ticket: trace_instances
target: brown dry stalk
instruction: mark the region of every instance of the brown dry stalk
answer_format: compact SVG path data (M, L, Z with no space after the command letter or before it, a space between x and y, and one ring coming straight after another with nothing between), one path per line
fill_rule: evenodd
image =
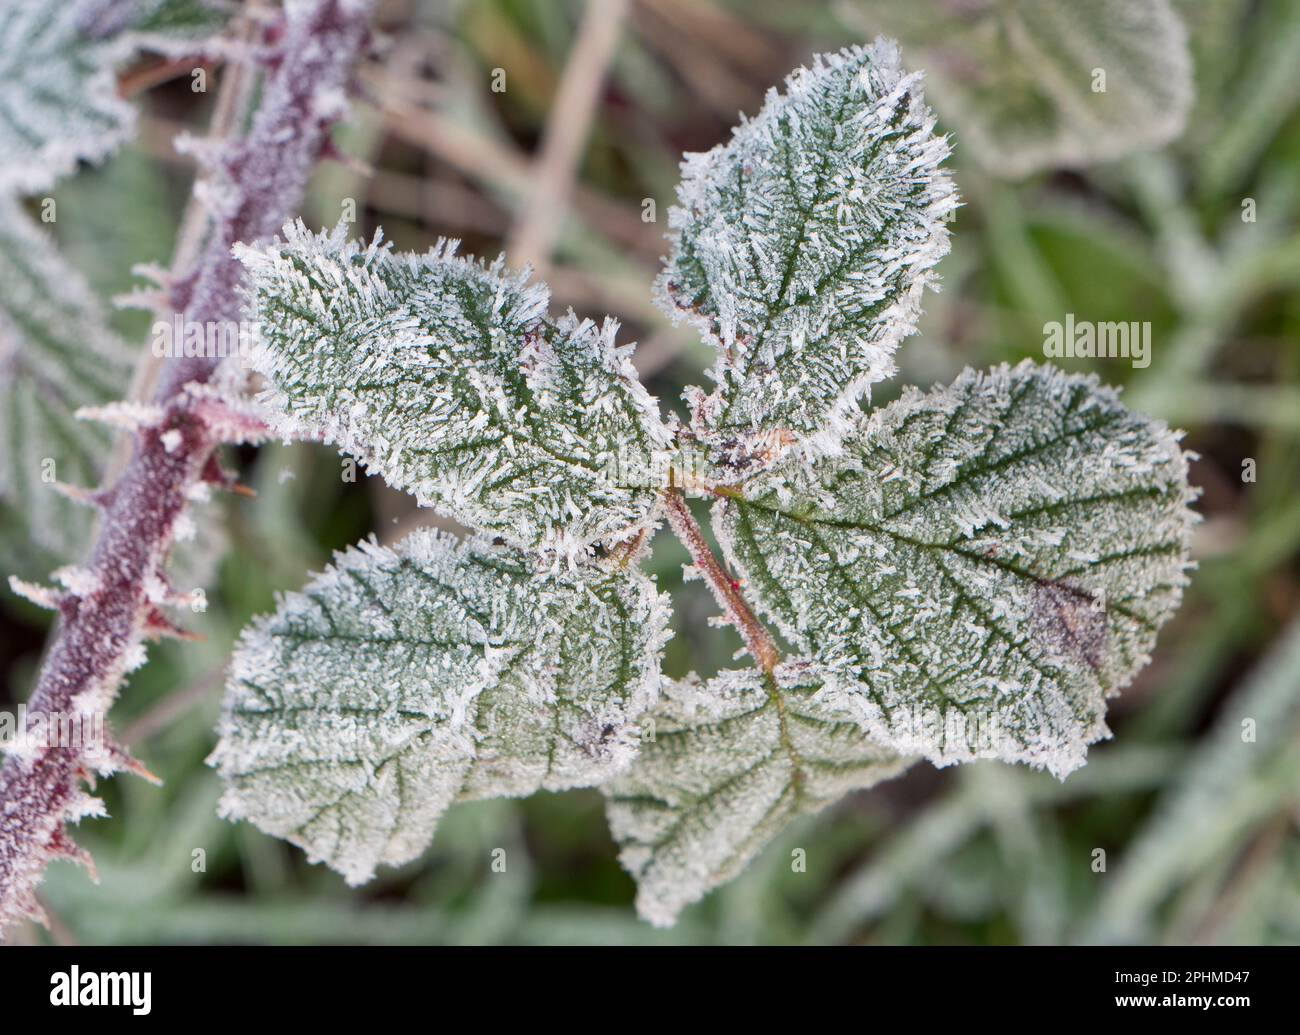
M573 180L598 104L600 92L615 53L626 8L626 0L588 0L578 34L557 90L553 114L547 122L541 148L531 178L531 190L522 207L522 216L505 249L514 266L529 266L545 271L562 221Z

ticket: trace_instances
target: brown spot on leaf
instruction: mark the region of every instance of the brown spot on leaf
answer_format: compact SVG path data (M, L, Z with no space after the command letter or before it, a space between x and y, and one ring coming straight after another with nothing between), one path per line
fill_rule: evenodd
M1033 597L1033 628L1035 636L1044 639L1061 653L1083 661L1096 671L1100 668L1105 655L1108 621L1106 612L1099 599L1083 589L1058 581L1041 579L1036 582Z
M749 433L725 439L719 444L724 464L731 469L743 472L768 466L782 456L788 447L796 441L795 435L788 429L780 427L766 431Z

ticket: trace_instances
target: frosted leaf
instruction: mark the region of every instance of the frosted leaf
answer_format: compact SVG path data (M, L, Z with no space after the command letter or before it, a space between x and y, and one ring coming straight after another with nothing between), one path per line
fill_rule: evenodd
M658 657L666 637L667 609L648 579L637 571L606 571L591 565L539 578L531 556L478 539L462 546L445 534L422 530L391 550L367 542L338 556L329 569L245 631L235 651L219 744L211 758L228 784L221 810L303 847L313 861L326 861L354 884L366 881L379 863L397 865L415 857L426 846L443 811L456 800L598 784L627 766L637 749L639 719L658 693Z
M119 97L113 64L121 52L116 44L93 38L82 30L83 4L51 3L46 0L8 0L0 10L0 193L43 191L80 161L99 161L112 152L131 133L135 111Z
M424 255L394 254L386 248L347 241L343 222L333 233L309 234L300 223L285 227L285 240L259 249L236 249L250 274L250 297L264 332L252 363L272 383L266 401L282 418L282 430L320 432L388 480L466 524L495 533L514 545L575 557L597 543L624 540L646 525L655 504L655 484L639 482L636 473L652 469L669 440L653 401L637 380L628 348L614 346L616 324L547 317L548 289L506 271L501 260L489 266L456 256L456 242L441 242Z
M1177 438L1163 424L1134 414L1097 380L1027 363L980 373L968 370L951 386L924 394L914 389L868 418L844 441L845 453L810 470L786 465L747 484L744 498L719 503L714 526L728 556L787 638L828 666L872 735L902 753L922 755L939 764L984 757L1027 762L1062 775L1083 764L1088 744L1106 735L1104 697L1121 689L1147 660L1159 627L1177 607L1186 578L1193 494Z
M101 404L124 395L131 377L131 351L109 329L105 314L82 277L64 261L47 235L35 225L14 199L0 197L0 520L6 528L5 542L25 544L20 554L2 559L13 569L30 574L81 555L89 538L94 511L59 492L51 477L70 487L94 488L110 444L106 429L95 422L77 420L73 414L80 407ZM28 544L38 547L46 556L34 557Z
M894 43L882 41L818 58L789 77L785 96L771 90L758 116L739 125L730 141L706 153L685 156L679 202L670 213L672 251L656 285L661 304L675 319L687 315L718 345L718 361L708 374L717 383L714 393L689 392L696 430L722 462L741 475L774 458L797 439L829 450L867 386L892 375L894 350L915 328L923 289L949 244L944 217L957 206L953 185L938 167L949 151L947 140L933 134L934 118L923 102L919 75L903 73Z
M908 0L846 0L841 8L865 33L885 32L901 40L909 65L925 68L936 107L981 164L1000 175L1017 178L1047 167L1083 165L1166 144L1182 132L1193 100L1192 64L1183 22L1167 0Z
M232 9L218 0L72 0L56 4L42 0L8 0L0 6L0 193L31 193L44 190L83 161L99 163L131 135L136 110L119 96L115 69L144 48L176 56L192 56L202 48L222 50L217 38Z
M220 0L134 0L126 5L109 3L110 13L97 27L101 33L120 32L132 45L175 55L193 54L196 43L207 42L216 46L216 38L226 23L232 8ZM119 24L113 24L113 10L122 12Z
M608 820L623 864L638 882L637 907L642 917L657 925L672 925L681 909L735 876L793 819L817 812L852 790L868 787L901 771L908 763L863 735L853 708L823 697L817 667L800 659L778 666L771 689L758 669L726 672L702 685L693 680L666 685L642 750L630 770L606 787Z

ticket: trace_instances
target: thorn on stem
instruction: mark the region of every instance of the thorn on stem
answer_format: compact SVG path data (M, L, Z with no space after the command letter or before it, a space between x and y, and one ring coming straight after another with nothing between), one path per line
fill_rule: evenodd
M170 638L190 642L205 642L205 636L185 629L175 623L155 607L150 607L145 618L143 631L146 636L152 640L157 641L163 638Z

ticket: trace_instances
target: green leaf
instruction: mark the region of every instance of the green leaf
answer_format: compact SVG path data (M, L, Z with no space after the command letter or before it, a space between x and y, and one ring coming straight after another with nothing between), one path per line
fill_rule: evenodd
M653 715L652 733L631 769L606 788L609 821L623 864L638 882L637 907L642 917L661 927L674 923L680 910L736 875L795 817L814 814L852 790L869 787L900 772L909 763L871 740L861 730L854 709L821 694L823 677L816 666L800 659L778 667L771 681L757 670L728 671L701 685L696 679L665 685L664 697Z
M0 193L42 191L82 161L100 161L129 136L134 124L134 109L119 97L113 64L123 51L115 44L92 38L82 31L83 5L76 3L51 4L40 0L11 0L0 7L0 155Z
M708 374L717 384L712 394L690 390L695 432L732 476L750 473L799 440L830 450L868 386L894 373L893 355L902 339L913 333L932 268L949 248L944 218L957 206L953 185L937 166L948 154L947 140L932 133L934 119L922 99L919 76L903 73L894 44L880 39L872 45L820 56L788 78L785 96L771 90L759 115L739 125L730 141L706 153L686 155L678 205L671 210L672 250L657 286L661 306L674 318L691 318L718 347L718 361Z
M540 788L556 790L599 783L626 767L637 750L639 720L657 693L659 653L666 638L667 609L648 579L640 573L589 566L541 577L531 556L478 539L463 545L440 533L418 532L393 550L366 543L337 556L333 566L244 632L234 656L219 744L211 758L228 785L221 809L303 847L313 861L325 861L355 884L369 879L378 863L398 865L421 853L445 808L458 799L526 795Z
M134 10L125 27L134 44L171 53L193 53L194 44L219 34L229 19L232 8L217 0L210 3L205 0L137 0L131 5Z
M490 266L455 256L455 243L441 242L424 255L395 255L385 248L345 241L345 223L329 234L311 235L300 224L285 227L285 241L259 249L236 249L249 271L251 298L264 336L252 362L272 384L267 400L287 431L321 433L398 487L468 525L495 533L514 545L576 558L596 544L628 540L650 522L658 487L650 478L669 439L654 402L637 380L628 347L615 347L616 323L547 318L548 289L506 272L500 259Z
M925 69L930 90L944 121L956 131L960 148L968 149L986 169L1006 177L1019 178L1045 168L1091 164L1171 142L1182 132L1193 100L1192 63L1183 22L1166 0L977 0L955 4L947 0L850 0L842 8L864 33L884 32L901 40L909 65Z
M16 538L5 541L30 544L3 559L12 572L28 577L79 556L89 542L94 512L56 491L50 479L83 489L96 487L109 446L109 435L98 423L80 421L73 415L79 407L99 405L124 396L131 377L131 351L109 329L105 314L81 276L63 260L50 238L34 224L16 200L0 197L0 520Z
M844 455L816 466L786 465L746 484L743 498L719 501L714 525L728 557L787 637L831 670L841 692L876 739L903 754L920 754L939 764L985 757L1028 762L1062 776L1083 763L1088 744L1106 735L1104 698L1122 688L1147 661L1159 627L1177 607L1186 578L1192 511L1186 458L1166 426L1130 412L1093 377L1079 377L1027 362L982 373L967 370L952 386L923 394L914 389L863 421L844 443Z

